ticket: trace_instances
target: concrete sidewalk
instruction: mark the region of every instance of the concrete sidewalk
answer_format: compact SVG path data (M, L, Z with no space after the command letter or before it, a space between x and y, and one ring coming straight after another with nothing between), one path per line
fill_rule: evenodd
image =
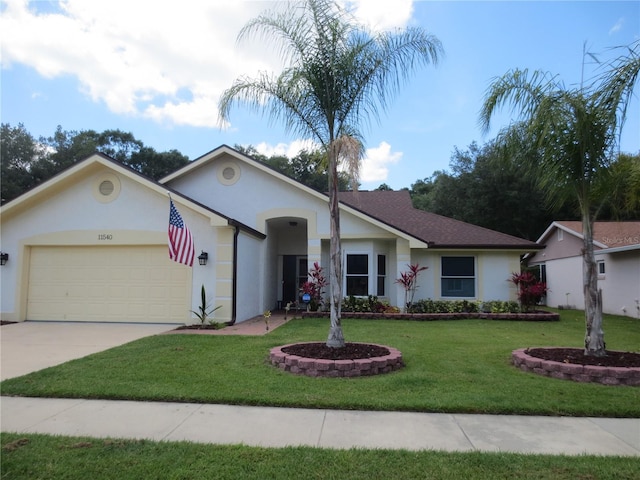
M1 397L0 404L2 431L107 438L148 439L158 441L186 441L215 444L240 444L265 447L304 446L344 449L353 448L459 451L512 452L532 454L601 455L640 456L640 419L542 417L324 410L202 404Z

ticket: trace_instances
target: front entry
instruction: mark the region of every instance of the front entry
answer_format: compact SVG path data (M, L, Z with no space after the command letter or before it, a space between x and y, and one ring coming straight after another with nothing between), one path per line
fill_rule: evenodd
M283 306L289 302L300 301L300 289L304 283L308 278L308 267L307 256L287 255L283 255L283 270L282 293Z

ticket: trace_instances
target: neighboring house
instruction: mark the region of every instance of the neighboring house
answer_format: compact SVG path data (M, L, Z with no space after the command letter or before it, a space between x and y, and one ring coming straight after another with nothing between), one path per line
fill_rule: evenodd
M598 287L603 293L603 312L640 318L640 220L629 222L594 222L594 247L598 270ZM549 289L546 300L547 305L555 307L569 306L584 309L582 250L583 246L582 223L578 221L556 221L551 224L536 242L547 247L528 258L528 266L539 267L542 279L546 282Z
M51 320L194 323L191 312L198 304L202 284L213 306L222 306L215 314L218 321L243 321L299 298L299 287L307 278L308 269L317 261L327 272L329 261L329 220L328 197L226 146L221 146L156 183L100 153L92 156L1 207L2 249L10 257L0 270L2 284L1 313L3 320ZM409 192L374 191L341 194L341 234L344 268L343 295L376 295L396 306L403 302L403 290L395 281L410 263L429 267L420 276L416 298L486 300L514 300L517 293L508 278L520 268L520 257L543 247L531 242L412 208ZM167 245L169 194L195 239L196 254L208 252L208 264L189 267L169 261Z

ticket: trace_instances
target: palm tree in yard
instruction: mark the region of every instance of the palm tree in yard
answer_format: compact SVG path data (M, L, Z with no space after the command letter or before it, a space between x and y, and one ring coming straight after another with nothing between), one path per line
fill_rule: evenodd
M266 112L272 120L282 121L288 131L312 138L321 145L329 166L330 252L329 285L331 324L327 345L336 348L345 346L340 320L342 296L342 267L338 194L338 165L343 161L356 176L363 151L363 145L360 125L363 120L376 119L415 68L423 64L437 63L443 51L438 39L417 28L410 28L395 32L372 33L355 23L348 13L331 0L305 0L290 4L285 8L269 11L249 22L240 32L239 39L258 33L262 39L277 41L286 66L278 76L262 73L255 78L240 77L222 95L219 105L221 119L228 120L231 107L237 103L243 103L256 110Z
M597 273L593 240L593 226L600 209L606 202L615 173L609 166L617 158L620 133L626 118L627 107L632 96L640 69L640 42L634 42L624 55L608 65L608 69L588 88L567 89L550 75L538 71L531 73L519 70L512 71L497 79L490 85L479 117L486 132L489 128L491 117L498 108L508 105L519 115L518 122L503 130L499 137L507 147L514 131L524 132L535 152L536 164L531 165L550 201L557 206L569 201L577 204L582 219L583 235L583 282L585 309L585 355L606 356L602 318L602 297L597 285Z

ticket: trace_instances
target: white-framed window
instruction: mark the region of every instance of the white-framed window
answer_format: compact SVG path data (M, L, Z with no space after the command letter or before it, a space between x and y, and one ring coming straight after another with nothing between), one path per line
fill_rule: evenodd
M606 271L605 266L605 261L603 260L599 260L601 261L597 261L597 271L599 276L605 276Z
M471 256L443 256L441 259L441 295L444 297L450 297L471 298L475 297L475 285L476 281L475 274L475 257Z
M377 282L376 295L380 297L385 295L386 273L386 255L378 254L377 257Z
M346 288L346 296L367 296L369 293L369 255L365 253L346 253L346 273L345 278Z
M558 241L562 241L564 236L564 231L562 229L558 228L557 231L557 239Z

